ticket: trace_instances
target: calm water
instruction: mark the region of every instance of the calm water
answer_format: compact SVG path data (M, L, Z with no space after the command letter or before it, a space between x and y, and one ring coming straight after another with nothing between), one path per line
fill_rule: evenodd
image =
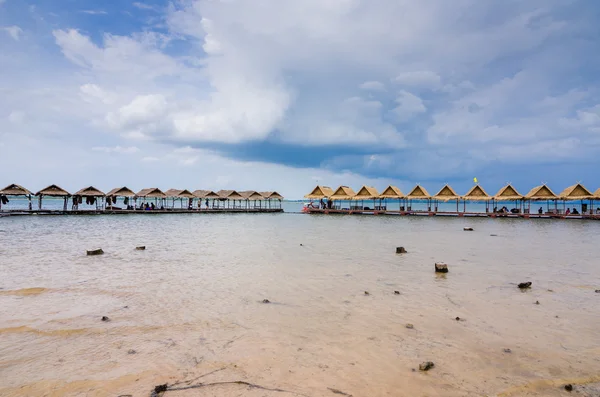
M0 218L0 396L148 396L155 385L243 380L258 385L290 391L296 394L246 388L242 385L228 384L166 393L166 396L336 396L332 389L356 396L560 396L563 383L600 382L600 294L593 291L600 288L600 222L502 219L463 219L418 217L330 216L291 214L253 215L190 215L59 217L36 216ZM432 270L435 261L446 261L451 272L437 277ZM435 361L435 368L426 373L411 370L425 360ZM84 251L102 246L106 255L87 257ZM532 280L533 289L521 293L515 283ZM401 256L394 253L401 244L410 252ZM463 226L474 226L475 232L462 232ZM137 245L146 245L146 251L135 251Z

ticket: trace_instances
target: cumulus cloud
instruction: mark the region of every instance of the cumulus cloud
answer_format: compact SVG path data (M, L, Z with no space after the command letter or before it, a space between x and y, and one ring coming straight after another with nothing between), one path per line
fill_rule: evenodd
M112 147L96 146L98 147L93 147L92 150L98 152L110 153L131 154L139 152L139 148L135 147L136 146L124 147L118 146Z
M417 71L413 72L404 72L395 77L393 80L396 83L405 86L413 87L436 88L440 85L441 79L439 75L431 71Z
M14 26L9 26L1 28L3 29L6 33L16 41L19 41L21 36L23 32L23 30L18 26L12 25Z
M402 121L406 121L413 117L413 116L417 114L426 112L426 108L421 98L409 92L402 90L396 99L397 107L393 111L398 117Z

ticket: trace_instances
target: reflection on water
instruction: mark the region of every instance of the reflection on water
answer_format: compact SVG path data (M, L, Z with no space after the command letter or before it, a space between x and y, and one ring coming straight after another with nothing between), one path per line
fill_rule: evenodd
M583 383L600 382L600 313L598 309L600 281L597 238L600 222L422 218L371 216L313 216L296 214L186 215L79 217L43 217L5 218L1 219L0 269L0 396L82 396L149 395L154 386L163 383L182 385L239 380L310 396L334 396L332 389L356 396L446 396L519 395L560 396L563 382ZM287 394L232 383L201 388L167 392L167 396L266 396ZM435 361L435 368L426 373L411 370L426 360ZM441 276L433 273L436 260L448 263L449 273ZM515 284L532 280L533 288L522 293ZM102 247L105 255L88 257L85 250ZM395 255L395 247L406 246L408 254ZM464 225L475 227L475 232L462 232ZM146 251L134 250L144 244Z

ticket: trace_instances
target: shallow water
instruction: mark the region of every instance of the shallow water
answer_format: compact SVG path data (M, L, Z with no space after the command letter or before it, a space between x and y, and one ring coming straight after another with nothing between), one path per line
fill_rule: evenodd
M149 396L155 385L166 383L176 388L193 384L242 380L260 386L292 392L270 391L233 383L169 392L165 396L337 396L334 390L355 396L561 396L563 383L600 382L600 301L599 238L600 222L580 221L364 216L333 216L290 214L175 214L150 216L14 217L0 219L0 396ZM447 262L450 272L437 276L432 269L435 261ZM431 360L436 366L426 373L417 371L419 363ZM533 288L522 293L515 284L532 280ZM86 257L86 250L102 247L105 255ZM395 247L406 246L409 254L395 255ZM475 232L462 232L463 226L474 226ZM144 244L146 251L134 250Z

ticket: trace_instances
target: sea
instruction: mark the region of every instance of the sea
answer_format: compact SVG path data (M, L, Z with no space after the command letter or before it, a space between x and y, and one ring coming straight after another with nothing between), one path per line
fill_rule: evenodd
M166 389L165 396L368 396L566 396L565 385L571 384L578 396L600 395L600 221L429 217L313 215L299 213L303 202L283 202L284 214L158 214L154 216L17 216L0 218L0 396L150 396ZM435 262L447 263L448 273L434 273ZM88 256L86 251L102 248L104 255ZM418 369L425 361L435 364L428 371ZM518 283L531 282L531 288L519 289ZM400 245L408 251L404 254L395 254Z

